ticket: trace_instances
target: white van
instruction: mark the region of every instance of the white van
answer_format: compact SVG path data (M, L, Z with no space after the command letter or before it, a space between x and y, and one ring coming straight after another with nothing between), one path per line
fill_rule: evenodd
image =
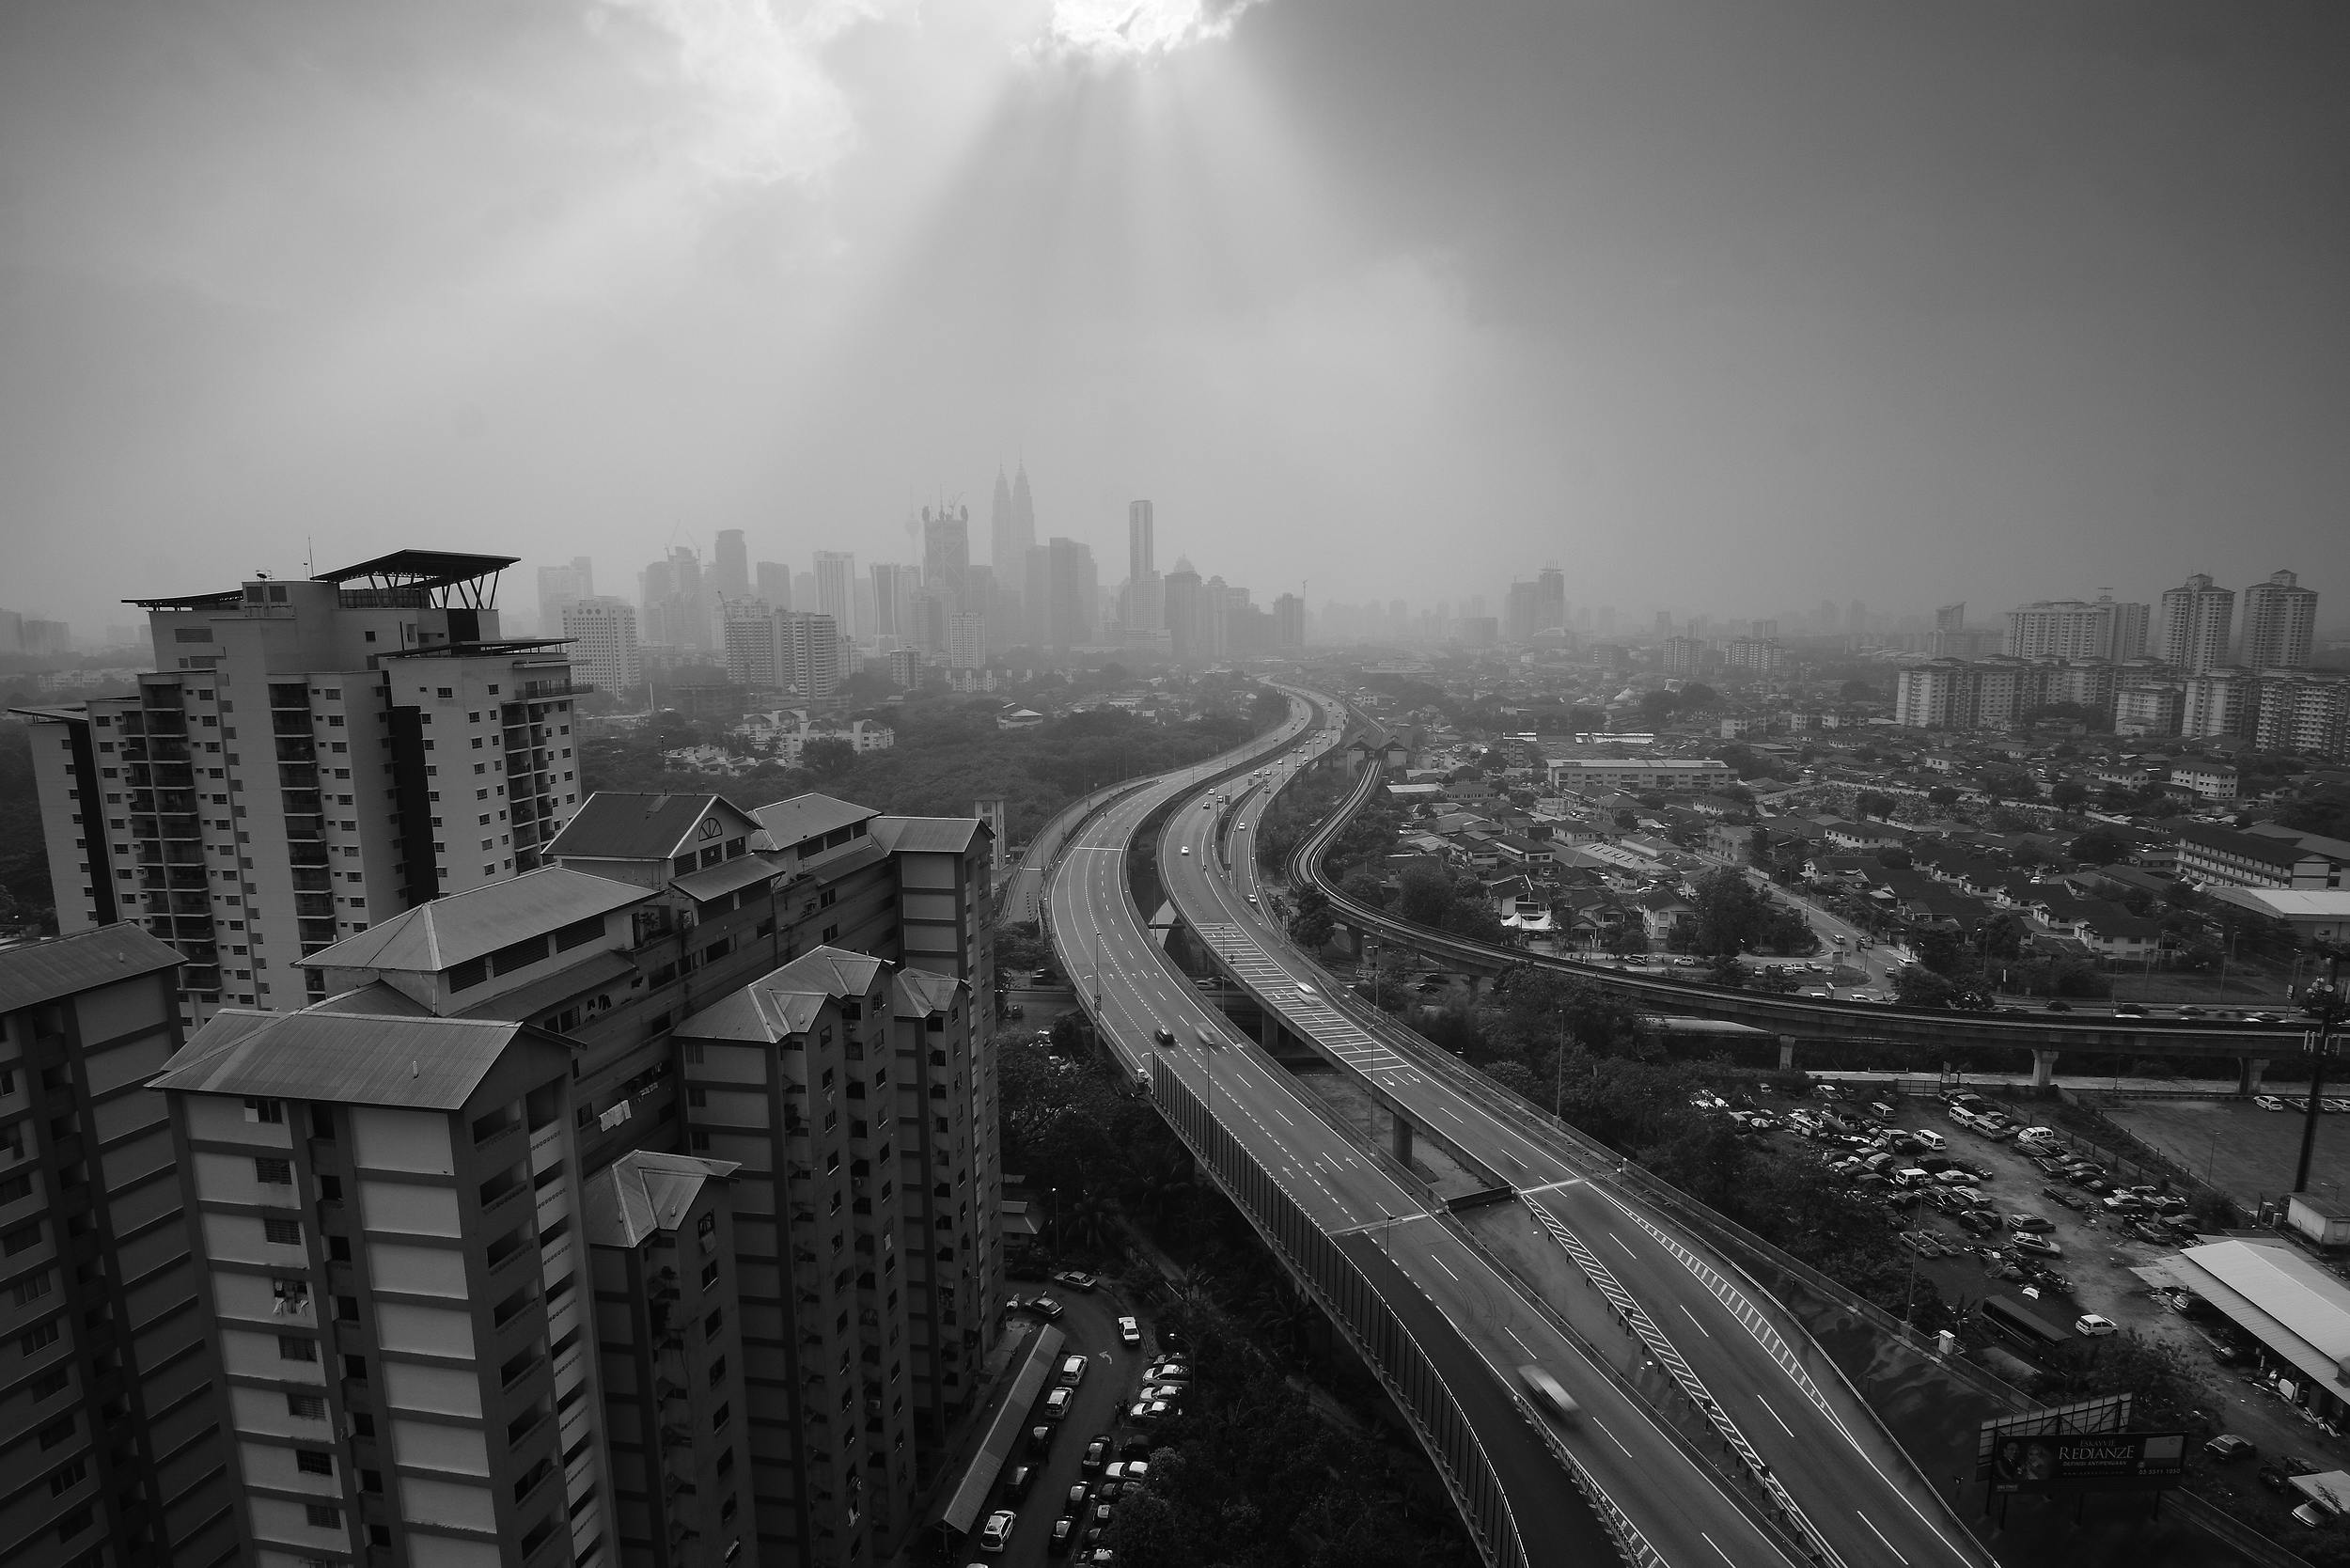
M1947 1148L1947 1139L1941 1135L1929 1129L1915 1129L1911 1135L1929 1150L1939 1152Z

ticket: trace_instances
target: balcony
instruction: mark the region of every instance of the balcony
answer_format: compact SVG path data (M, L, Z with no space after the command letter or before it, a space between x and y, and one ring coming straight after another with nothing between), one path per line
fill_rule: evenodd
M294 789L316 790L319 780L318 769L313 765L281 763L278 768L280 789Z
M316 756L316 743L307 736L280 737L274 740L274 759L281 763L314 762ZM302 787L315 788L316 780L314 776Z
M192 815L166 815L160 818L160 836L166 840L197 840L201 839L202 831L200 820Z
M322 838L324 818L313 815L288 815L285 819L286 835L289 841L316 841Z
M284 791L282 797L282 808L290 815L320 815L322 811L322 798L316 791Z
M332 882L332 873L322 866L297 866L291 869L291 884L298 892L306 891L315 892L330 888Z

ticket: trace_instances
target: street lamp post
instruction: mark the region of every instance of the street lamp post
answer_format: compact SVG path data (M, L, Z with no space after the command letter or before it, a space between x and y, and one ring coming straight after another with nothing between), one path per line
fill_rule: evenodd
M2311 1062L2310 1088L2304 1109L2304 1125L2293 1192L2307 1191L2323 1091L2326 1060L2337 1047L2335 1032L2345 1018L2350 1018L2350 998L2345 997L2339 974L2344 947L2328 943L2318 949L2327 959L2327 975L2325 980L2313 980L2302 990L2301 1005L2316 1026L2304 1039Z
M1099 949L1101 934L1097 928L1092 934L1092 949L1091 975L1093 985L1093 1001L1097 1018L1102 1007L1102 989Z

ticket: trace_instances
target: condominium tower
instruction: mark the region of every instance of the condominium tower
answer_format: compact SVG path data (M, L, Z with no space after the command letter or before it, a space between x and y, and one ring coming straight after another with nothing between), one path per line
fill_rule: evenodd
M2315 626L2317 592L2299 587L2295 572L2279 570L2264 582L2246 588L2241 664L2253 668L2300 668L2310 665Z
M2158 657L2193 674L2228 663L2234 596L2232 590L2216 587L2208 573L2191 575L2182 587L2162 593L2156 623Z

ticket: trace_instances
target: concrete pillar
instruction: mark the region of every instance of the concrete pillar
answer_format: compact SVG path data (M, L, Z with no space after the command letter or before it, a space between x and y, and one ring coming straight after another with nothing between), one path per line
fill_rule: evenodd
M1282 1043L1282 1030L1277 1016L1269 1011L1260 1012L1260 1043L1268 1054L1277 1056Z
M2268 1059L2247 1058L2240 1060L2238 1093L2248 1095L2259 1093L2262 1090L2264 1070Z
M2032 1083L2035 1088L2046 1089L2053 1086L2054 1068L2060 1052L2053 1049L2034 1049L2033 1054L2034 1067Z
M1408 1166L1412 1158L1413 1130L1411 1122L1403 1116L1391 1113L1390 1152L1399 1163Z
M1792 1036L1780 1036L1779 1042L1778 1071L1785 1073L1794 1071L1795 1038Z

